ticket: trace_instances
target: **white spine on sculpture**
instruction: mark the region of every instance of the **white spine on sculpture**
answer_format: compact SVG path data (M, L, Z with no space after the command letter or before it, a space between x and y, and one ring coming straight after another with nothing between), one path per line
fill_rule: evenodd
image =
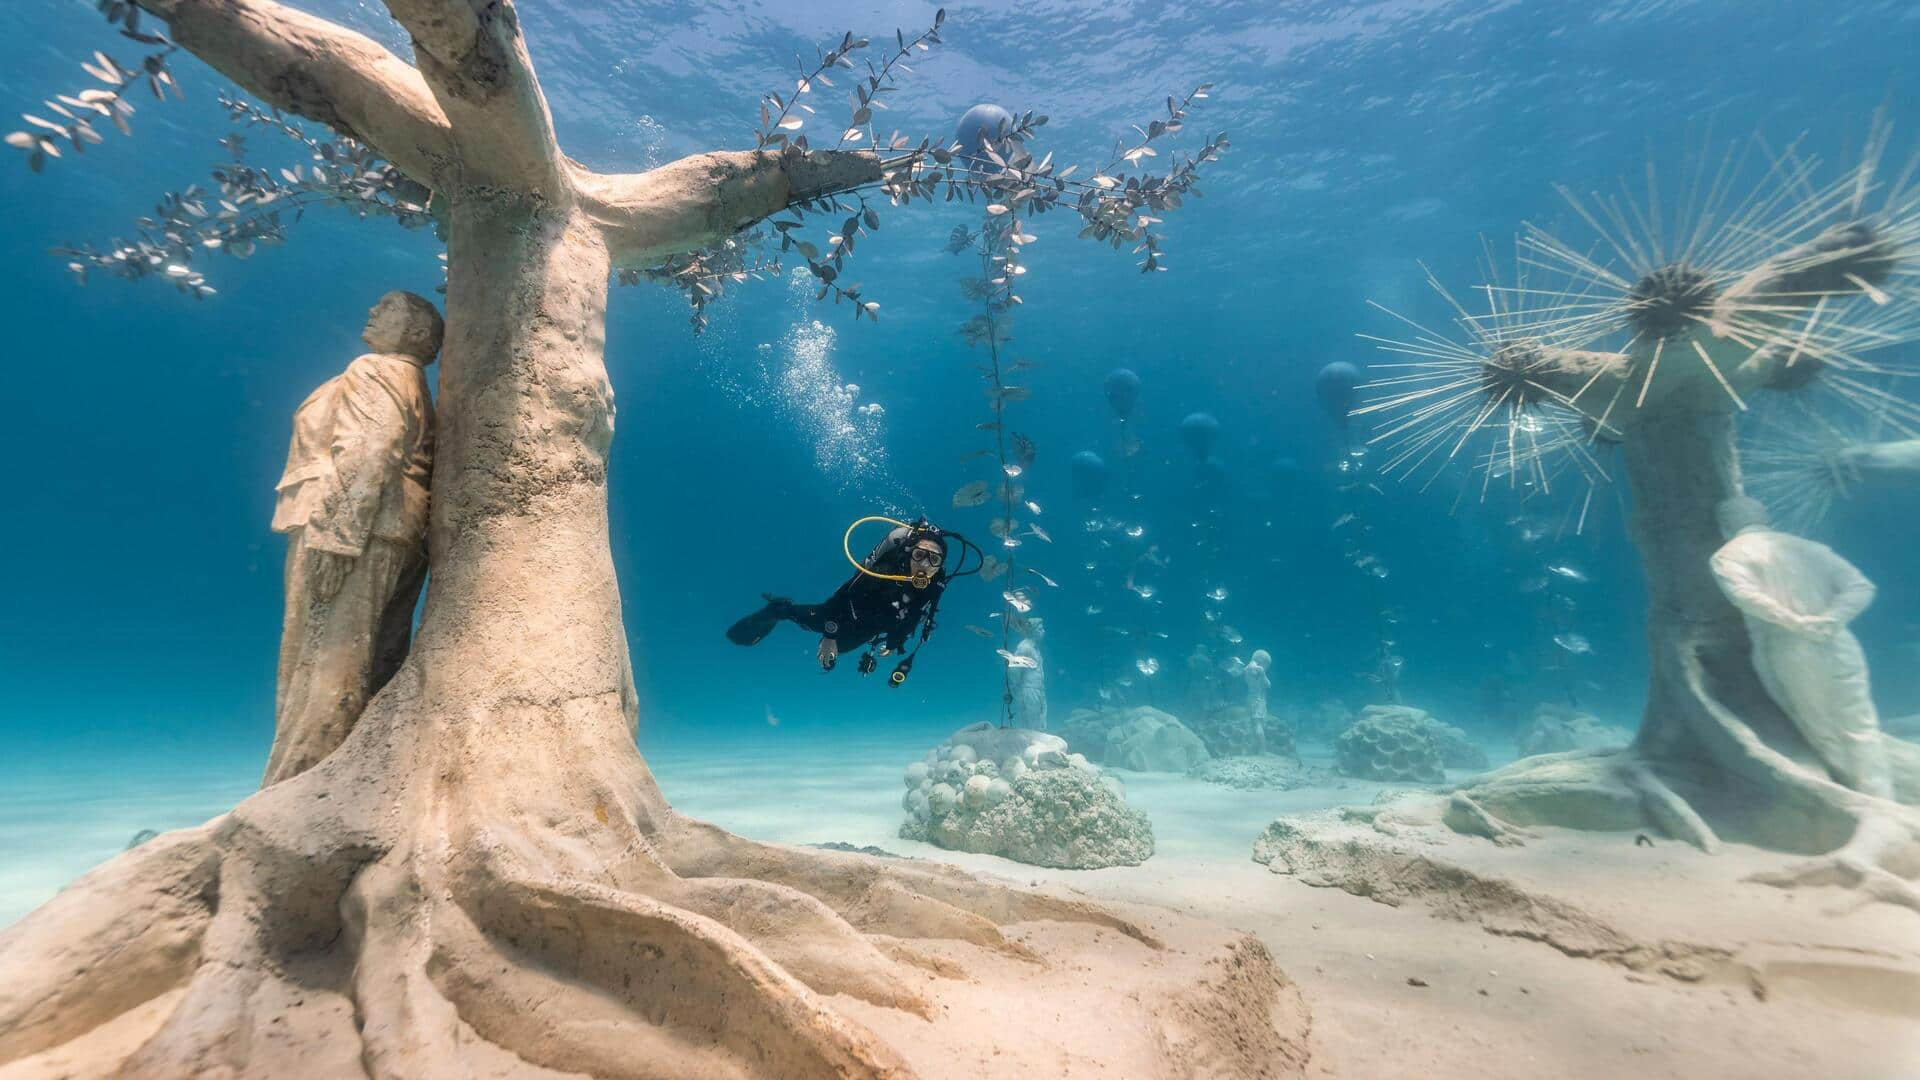
M1711 568L1724 594L1742 612L1752 643L1753 662L1763 686L1838 781L1865 794L1891 798L1891 782L1876 710L1871 697L1868 668L1860 644L1846 626L1874 600L1875 587L1858 569L1825 545L1767 528L1764 508L1753 499L1738 496L1720 504L1721 527L1729 538L1711 559Z
M433 407L424 369L439 350L443 323L429 301L398 290L382 297L371 312L362 338L371 350L313 392L297 409L285 472L279 482L272 529L288 535L284 612L276 698L276 733L263 783L270 784L298 774L318 762L342 742L372 695L397 671L407 652L413 610L426 573L425 540L434 425Z
M1267 720L1267 697L1271 684L1270 673L1272 658L1266 650L1255 650L1243 668L1241 674L1247 688L1247 704L1260 752L1265 752L1265 724Z
M1038 645L1045 640L1045 631L1042 619L1030 619L1028 633L1013 651L1016 656L1032 661L1030 665L1010 665L1009 672L1013 697L1013 711L1015 723L1026 730L1047 731L1047 706L1044 675L1044 661Z

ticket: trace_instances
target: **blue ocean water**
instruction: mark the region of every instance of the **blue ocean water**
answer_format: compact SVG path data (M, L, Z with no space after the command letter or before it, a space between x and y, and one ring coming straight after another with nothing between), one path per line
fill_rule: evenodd
M1041 146L1064 161L1093 160L1172 93L1215 82L1194 127L1231 132L1234 147L1167 227L1169 273L1141 276L1128 256L1075 240L1065 217L1037 221L1013 351L1038 362L1012 421L1039 449L1027 486L1053 539L1021 550L1061 586L1034 588L1050 629L1054 710L1090 704L1101 656L1068 460L1081 449L1113 456L1114 427L1100 385L1116 366L1140 374L1139 514L1165 551L1156 693L1174 695L1208 589L1226 588L1225 619L1274 657L1275 704L1368 703L1381 606L1399 608L1404 699L1496 740L1482 704L1493 679L1523 708L1569 694L1606 720L1633 725L1642 703L1644 601L1620 487L1599 489L1583 533L1521 543L1510 498L1458 498L1465 474L1423 489L1386 480L1364 504L1369 548L1391 576L1370 580L1343 558L1336 522L1350 507L1330 474L1346 443L1313 399L1313 374L1329 361L1378 362L1357 331L1392 332L1369 299L1428 321L1447 318L1418 266L1469 288L1482 236L1500 246L1524 222L1566 219L1554 182L1594 190L1716 139L1766 138L1843 162L1861 145L1876 107L1890 106L1899 156L1913 148L1920 75L1908 61L1920 15L1903 3L1477 2L1098 4L1045 1L954 6L943 46L910 75L889 119L904 132L941 134L980 100L1049 114ZM0 457L9 463L0 587L0 758L87 770L264 757L271 735L282 547L267 526L294 405L355 355L366 307L394 287L432 294L441 277L433 236L315 210L284 247L207 265L218 296L197 303L157 283L74 285L50 246L122 235L160 194L204 179L227 125L215 73L182 58L183 102L142 103L133 132L32 175L20 161L0 162L9 343ZM853 262L882 316L871 326L782 279L735 288L695 336L679 296L653 286L616 289L606 332L619 413L611 467L613 542L642 702L641 746L746 739L812 743L910 727L936 736L997 711L1001 668L991 643L961 630L999 608L998 588L958 583L907 686L816 670L806 636L788 629L749 653L720 636L765 591L821 598L845 577L841 531L865 513L920 513L984 539L989 511L952 509L951 492L976 477L986 397L956 327L972 314L944 238L978 210L917 207L890 212ZM596 169L642 169L703 148L750 146L757 93L790 85L792 57L851 28L880 38L927 21L931 9L907 4L618 3L522 3L528 39L567 152ZM1873 662L1883 713L1920 712L1920 567L1908 542L1920 505L1905 500L1838 516L1828 538L1881 585L1880 602L1855 626ZM85 84L77 62L97 46L130 58L83 0L30 0L13 10L0 101L14 111ZM1228 485L1218 550L1197 550L1194 466L1177 425L1199 409L1217 416ZM1568 658L1525 584L1551 562L1582 571L1572 623L1593 653ZM406 47L378 3L306 0L300 6ZM876 420L826 390L850 383L885 412ZM1564 493L1535 514L1556 525L1579 494ZM300 159L257 135L260 163Z

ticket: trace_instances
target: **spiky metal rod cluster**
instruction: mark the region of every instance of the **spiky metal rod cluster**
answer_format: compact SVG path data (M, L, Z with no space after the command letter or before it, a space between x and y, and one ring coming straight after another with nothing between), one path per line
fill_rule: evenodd
M1392 373L1365 385L1366 401L1351 415L1380 417L1368 445L1381 451L1380 471L1404 479L1429 470L1429 484L1449 462L1465 459L1483 476L1483 486L1497 479L1550 491L1557 475L1570 468L1590 484L1606 479L1605 466L1589 444L1606 422L1590 420L1573 407L1566 392L1556 386L1571 357L1569 350L1554 343L1550 330L1538 335L1516 333L1520 312L1503 308L1510 297L1491 287L1483 288L1488 308L1484 316L1465 307L1428 272L1429 285L1454 309L1456 325L1466 329L1463 343L1374 304L1416 332L1408 341L1361 335L1386 351L1411 358L1374 366ZM1603 367L1607 358L1588 355L1585 363Z
M1462 306L1429 273L1429 281L1452 308L1464 341L1420 327L1412 340L1373 339L1385 349L1417 359L1387 366L1396 373L1374 382L1362 411L1382 418L1372 441L1388 445L1387 468L1407 473L1461 459L1493 477L1544 484L1554 472L1571 466L1590 479L1600 475L1596 444L1621 437L1641 416L1672 409L1746 408L1756 391L1822 393L1867 415L1904 415L1915 408L1887 385L1907 371L1885 351L1920 336L1920 201L1911 166L1888 182L1882 175L1888 128L1879 124L1859 164L1821 185L1819 161L1792 150L1765 158L1756 180L1747 155L1732 150L1695 170L1669 214L1651 168L1644 194L1579 195L1559 189L1591 235L1569 239L1530 225L1518 241L1517 277L1508 284L1489 271L1485 305Z

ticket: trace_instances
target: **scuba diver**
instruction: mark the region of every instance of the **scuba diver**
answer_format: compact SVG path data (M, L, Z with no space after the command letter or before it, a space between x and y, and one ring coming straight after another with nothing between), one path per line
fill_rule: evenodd
M907 679L919 648L933 632L939 602L951 578L978 572L978 568L948 574L946 566L951 540L978 552L963 536L934 527L923 517L911 524L872 516L854 523L843 541L843 550L857 571L822 604L797 604L786 598L763 594L767 604L727 629L727 638L738 646L755 646L783 620L822 636L816 656L823 671L833 670L841 654L866 647L857 667L863 676L873 673L879 656L903 654L888 678L894 687ZM853 559L850 546L853 529L868 521L883 521L895 526L863 561Z

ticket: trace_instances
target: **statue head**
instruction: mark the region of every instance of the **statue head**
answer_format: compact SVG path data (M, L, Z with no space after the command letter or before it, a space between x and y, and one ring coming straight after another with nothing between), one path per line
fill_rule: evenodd
M1720 502L1716 508L1716 514L1723 537L1730 539L1746 531L1765 528L1769 519L1765 506L1757 500L1745 495L1738 495Z
M423 363L431 363L441 347L444 329L443 319L431 302L411 292L396 290L384 294L370 311L362 337L367 346L376 353L412 356Z
M1034 617L1027 620L1027 627L1025 636L1037 643L1045 640L1045 628L1044 621L1038 617Z
M1271 667L1272 659L1268 651L1262 649L1254 651L1249 659L1249 663L1260 666L1263 670Z

